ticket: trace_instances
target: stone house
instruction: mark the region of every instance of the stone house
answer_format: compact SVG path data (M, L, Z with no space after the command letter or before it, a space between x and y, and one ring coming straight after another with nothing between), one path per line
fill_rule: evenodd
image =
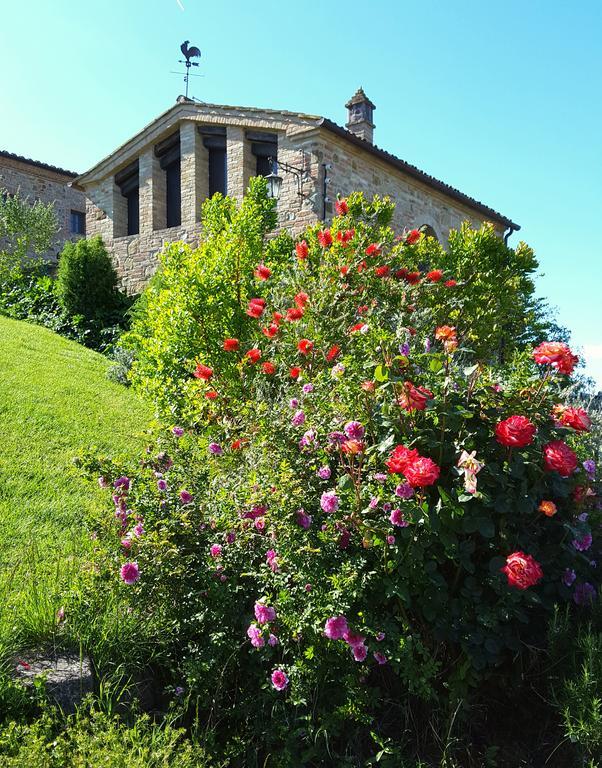
M136 135L75 180L87 197L86 226L87 236L101 234L127 292L139 293L157 267L157 254L165 241L182 240L193 244L201 231L201 202L217 191L241 199L252 175L267 175L277 203L279 225L294 233L319 220L327 221L333 216L334 200L355 190L389 196L396 202L394 228L420 227L443 242L449 231L467 220L478 227L484 220L492 222L500 237L519 229L517 223L373 144L373 105L361 88L347 103L348 119L345 129L325 117L291 112L200 103L180 97L175 104Z
M59 229L52 247L48 253L39 255L54 261L66 241L80 238L86 234L86 200L82 190L71 185L77 173L38 161L0 150L0 193L13 195L18 192L22 198L45 203L53 203L57 217Z

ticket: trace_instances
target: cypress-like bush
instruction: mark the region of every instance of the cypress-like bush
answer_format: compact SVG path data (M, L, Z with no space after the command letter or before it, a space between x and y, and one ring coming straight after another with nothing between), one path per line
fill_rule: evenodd
M75 243L66 243L60 256L56 290L58 301L65 312L72 316L81 316L88 322L100 319L115 311L122 303L117 287L117 276L101 237L80 240Z

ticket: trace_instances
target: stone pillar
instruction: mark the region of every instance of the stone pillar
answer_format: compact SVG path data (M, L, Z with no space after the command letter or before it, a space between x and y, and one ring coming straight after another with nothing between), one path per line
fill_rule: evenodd
M139 158L139 206L140 234L149 234L155 230L164 229L166 225L166 185L165 172L161 169L158 158L154 155L154 147L149 147Z
M245 128L236 126L227 126L227 191L228 195L240 201L246 191L252 172L251 153L249 144L245 138Z
M182 227L191 227L200 221L200 213L201 203L208 197L209 185L208 151L204 147L195 122L191 121L184 121L180 127L181 177L181 193Z

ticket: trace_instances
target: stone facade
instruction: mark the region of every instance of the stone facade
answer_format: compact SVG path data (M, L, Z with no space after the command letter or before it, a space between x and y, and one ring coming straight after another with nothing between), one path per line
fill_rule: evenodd
M46 254L39 254L54 261L67 240L79 239L82 235L72 231L71 220L72 211L84 215L86 211L86 199L82 190L68 185L76 178L77 174L69 171L6 152L0 150L0 191L13 195L19 192L20 196L31 200L54 204L58 221L59 229L51 250Z
M209 196L211 181L211 147L221 146L227 194L240 200L259 166L261 147L274 147L282 183L277 208L279 225L297 234L309 224L332 218L335 199L358 189L369 195L389 195L396 204L394 228L425 227L444 244L449 231L466 220L477 226L491 220L500 236L519 227L495 211L372 145L372 104L360 89L348 103L349 117L346 130L322 117L296 113L195 103L182 98L144 130L75 181L86 194L87 235L101 234L112 255L124 288L132 294L141 291L157 267L157 255L166 241L182 240L194 245L202 231L201 202ZM174 157L179 158L180 225L166 228L167 192L167 147L180 146ZM139 214L138 231L128 235L128 211L124 188L116 183L134 161L138 162L138 192ZM263 173L269 164L266 158Z

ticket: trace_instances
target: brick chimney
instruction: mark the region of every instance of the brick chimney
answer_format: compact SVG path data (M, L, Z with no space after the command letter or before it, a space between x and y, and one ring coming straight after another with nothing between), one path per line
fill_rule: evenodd
M376 107L365 94L361 86L349 101L345 105L348 110L348 120L346 128L360 138L371 144L373 143L373 131L374 127L373 118L373 112Z

